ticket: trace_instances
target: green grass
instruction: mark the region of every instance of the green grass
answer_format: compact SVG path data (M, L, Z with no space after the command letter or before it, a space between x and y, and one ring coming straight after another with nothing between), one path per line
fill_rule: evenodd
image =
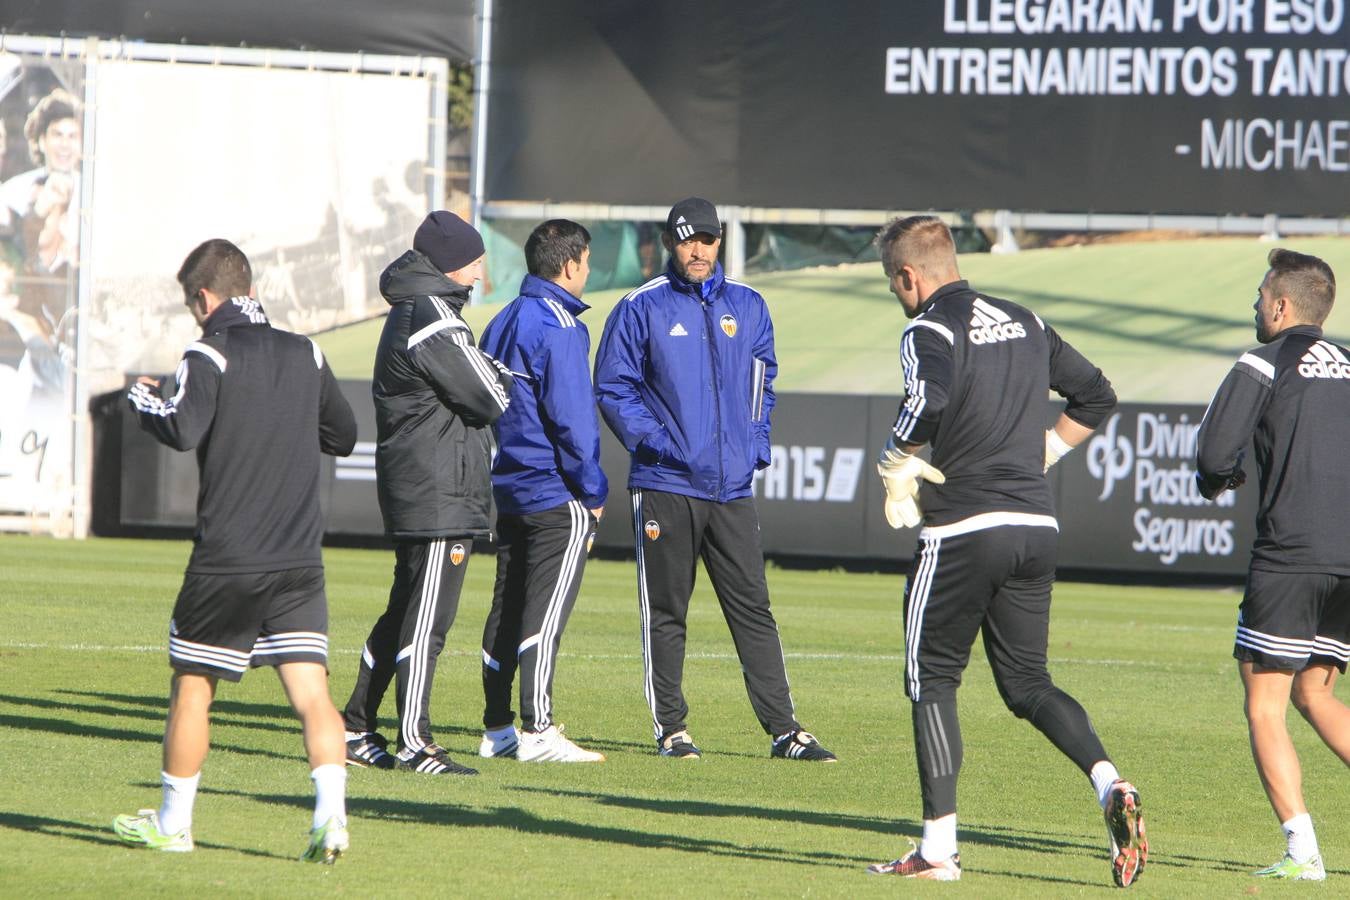
M692 764L655 757L644 703L631 563L593 561L566 635L555 687L557 712L577 741L609 754L603 765L566 767L484 760L476 780L356 770L349 783L353 850L333 869L300 865L312 796L299 738L272 673L257 671L220 689L194 829L200 850L186 857L133 850L116 844L108 826L113 814L158 804L159 749L167 683L166 624L188 549L185 542L94 540L81 543L7 535L0 538L0 589L7 627L0 641L0 837L0 882L8 895L121 896L456 895L881 897L923 887L864 876L864 864L901 853L921 818L908 715L901 688L900 576L770 569L771 584L800 718L843 760L837 767L772 761L749 708L725 626L703 578L692 605L686 679L692 731L707 756ZM1123 772L1143 790L1153 854L1135 897L1283 895L1285 885L1254 885L1245 871L1278 858L1283 843L1250 762L1230 648L1237 596L1233 590L1151 589L1064 584L1057 589L1050 655L1057 682L1082 700ZM1084 778L1038 734L1003 710L978 647L961 696L966 755L960 793L964 880L941 890L956 897L1036 897L1102 894L1111 888L1100 816ZM493 560L476 556L439 671L431 716L440 740L461 758L472 758L480 732L479 639L487 606ZM374 550L329 549L333 696L344 701L355 676L359 648L386 595L393 556ZM1350 783L1345 770L1295 714L1291 724L1323 850L1336 882L1350 877Z
M1206 403L1241 351L1255 344L1251 306L1271 245L1254 239L1212 238L1033 250L1011 255L972 254L961 257L962 272L977 289L1020 302L1032 308L1103 369L1125 401ZM747 279L766 296L774 317L780 370L776 386L782 392L899 394L898 341L905 321L875 263L757 275ZM324 334L318 339L340 378L369 378L382 318ZM1286 239L1280 245L1322 256L1345 281L1350 280L1350 238ZM624 291L607 291L585 296L594 308L584 317L597 344L606 315ZM1350 303L1344 298L1327 325L1327 333L1344 341L1350 337ZM479 332L499 307L470 307L466 319Z

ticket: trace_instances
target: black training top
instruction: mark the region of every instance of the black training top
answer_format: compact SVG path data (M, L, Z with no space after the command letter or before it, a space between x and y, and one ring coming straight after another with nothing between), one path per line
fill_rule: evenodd
M207 574L278 571L321 565L320 452L344 457L352 451L357 432L354 416L320 350L309 338L272 328L256 300L242 296L225 302L205 321L202 338L188 346L177 369L175 394L167 399L151 385L135 384L127 395L142 427L171 448L197 451L200 474L197 524L188 572Z
M1242 354L1219 388L1204 417L1198 433L1197 478L1202 493L1213 498L1241 467L1240 453L1250 439L1253 443L1260 486L1256 539L1252 549L1252 569L1350 574L1350 478L1346 478L1346 454L1350 441L1350 351L1323 338L1320 327L1294 326L1280 333L1274 341Z
M896 444L932 443L932 462L946 477L945 484L922 483L920 502L926 526L950 525L987 512L1054 516L1052 495L1044 475L1046 404L1051 388L1068 400L1065 413L1088 428L1094 427L1115 407L1116 395L1102 373L1033 313L1013 302L977 293L964 281L955 281L934 292L906 330L900 344L905 394L894 429Z

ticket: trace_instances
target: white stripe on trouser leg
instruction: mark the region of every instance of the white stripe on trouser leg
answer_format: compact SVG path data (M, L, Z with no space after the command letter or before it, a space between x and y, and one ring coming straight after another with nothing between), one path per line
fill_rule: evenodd
M905 631L906 647L906 664L911 690L911 700L916 703L920 698L918 667L918 650L922 629L924 611L928 600L941 543L939 539L924 539L919 564L916 568L913 583L909 586L910 602Z
M548 689L556 660L556 649L561 621L567 598L577 577L578 562L584 553L589 527L586 508L578 501L574 500L567 503L570 519L570 529L558 577L547 605L541 629L534 673L534 716L536 729L541 730L551 724L551 695Z
M409 674L407 680L404 714L400 725L404 747L414 751L422 749L423 745L417 726L423 710L423 689L427 682L428 649L434 626L436 608L438 601L447 538L437 538L428 543L421 598L412 642L406 650L409 660Z
M644 523L642 512L642 491L634 491L632 495L638 594L644 677L644 691L652 716L656 741L660 740L664 730L658 718L654 687L651 642L651 612L645 565Z

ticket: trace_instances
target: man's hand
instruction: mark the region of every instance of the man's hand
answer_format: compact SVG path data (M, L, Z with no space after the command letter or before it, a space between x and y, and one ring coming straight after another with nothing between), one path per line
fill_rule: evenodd
M1245 456L1245 451L1239 453L1236 460L1236 467L1232 474L1224 478L1205 478L1199 471L1195 474L1197 489L1206 500L1213 501L1226 490L1235 490L1245 484L1246 474L1241 465Z
M921 480L938 484L945 483L945 476L937 469L921 458L903 452L889 443L878 459L877 469L882 478L886 493L884 511L889 525L894 529L917 526L922 520L922 513L917 502Z

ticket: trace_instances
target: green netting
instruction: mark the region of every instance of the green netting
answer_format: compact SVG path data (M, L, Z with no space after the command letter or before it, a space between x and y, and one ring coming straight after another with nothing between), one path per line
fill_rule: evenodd
M629 287L642 283L651 269L644 270L643 259L655 256L649 248L651 237L645 233L653 229L643 223L621 222L581 222L591 234L590 276L587 285L587 291ZM485 304L505 304L515 297L526 271L523 248L529 235L538 223L526 220L497 219L484 221L482 231L487 255L484 300ZM657 259L656 266L664 262Z
M746 225L747 253L745 275L878 260L872 241L878 229L868 226L768 225ZM591 271L587 291L634 287L661 270L666 260L660 241L660 224L647 222L601 222L582 222L592 235ZM484 221L483 232L487 253L485 304L504 304L515 296L525 272L523 249L526 239L537 223L526 220L498 219ZM990 245L982 231L967 223L952 228L959 252L986 252Z

